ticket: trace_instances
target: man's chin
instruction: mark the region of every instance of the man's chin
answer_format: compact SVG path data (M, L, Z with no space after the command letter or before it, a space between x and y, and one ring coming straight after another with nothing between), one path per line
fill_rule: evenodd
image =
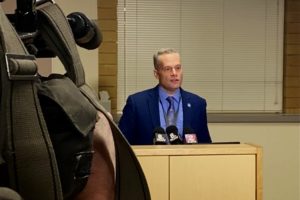
M169 88L169 90L174 91L176 91L180 86L178 84L177 86L173 86Z
M180 83L178 82L177 81L174 85L173 83L171 87L176 90L177 89L180 87Z

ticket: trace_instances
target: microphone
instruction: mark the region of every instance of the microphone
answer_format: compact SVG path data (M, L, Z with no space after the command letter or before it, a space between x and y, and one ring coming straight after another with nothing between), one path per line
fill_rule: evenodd
M102 35L96 23L87 18L83 13L77 12L73 12L66 16L71 27L76 43L81 47L85 48L89 50L95 49L101 45L102 41Z
M153 141L154 144L161 145L169 143L167 141L167 136L163 128L159 127L156 127L153 132L154 136Z
M170 143L171 144L182 144L182 142L179 136L178 132L178 128L176 126L172 125L170 127L169 125L166 129L166 132L168 136Z
M184 136L184 143L187 144L197 144L198 142L196 133L191 129L189 128L184 128L183 132Z

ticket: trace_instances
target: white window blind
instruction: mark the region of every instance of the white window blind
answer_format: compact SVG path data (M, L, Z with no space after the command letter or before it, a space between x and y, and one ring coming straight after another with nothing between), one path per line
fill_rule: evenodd
M283 25L283 0L150 0L118 0L118 7L118 111L122 110L128 95L155 86L157 82L153 75L152 55L160 48L169 47L176 48L180 53L184 72L183 88L204 97L208 104L208 112L281 112L282 108Z

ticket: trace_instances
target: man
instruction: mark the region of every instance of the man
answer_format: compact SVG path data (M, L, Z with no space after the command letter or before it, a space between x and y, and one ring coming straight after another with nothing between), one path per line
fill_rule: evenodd
M161 49L153 56L154 66L154 75L157 80L158 78L159 83L156 87L131 95L128 98L119 122L119 127L131 145L146 145L153 144L153 132L155 128L160 127L165 129L171 125L175 125L178 129L180 138L183 139L183 130L187 128L191 129L196 135L199 143L210 143L211 139L207 125L206 106L206 100L181 88L183 76L183 70L181 65L179 53L173 49ZM172 117L170 118L169 111L172 111ZM168 99L169 95L171 100Z

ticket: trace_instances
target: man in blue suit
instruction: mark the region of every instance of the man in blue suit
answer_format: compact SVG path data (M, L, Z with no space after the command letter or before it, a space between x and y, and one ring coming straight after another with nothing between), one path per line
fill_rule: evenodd
M153 56L154 66L154 76L158 79L159 83L156 87L130 95L128 98L119 122L119 127L131 145L146 145L153 144L154 133L153 132L157 127L161 127L165 129L171 125L168 121L168 112L170 107L170 103L167 98L170 96L173 100L173 105L174 110L173 119L174 124L178 129L180 138L183 139L183 130L187 128L193 131L196 135L199 143L211 143L211 140L207 124L206 104L206 100L195 94L185 91L181 87L183 76L183 70L181 65L179 53L173 49L161 49Z

